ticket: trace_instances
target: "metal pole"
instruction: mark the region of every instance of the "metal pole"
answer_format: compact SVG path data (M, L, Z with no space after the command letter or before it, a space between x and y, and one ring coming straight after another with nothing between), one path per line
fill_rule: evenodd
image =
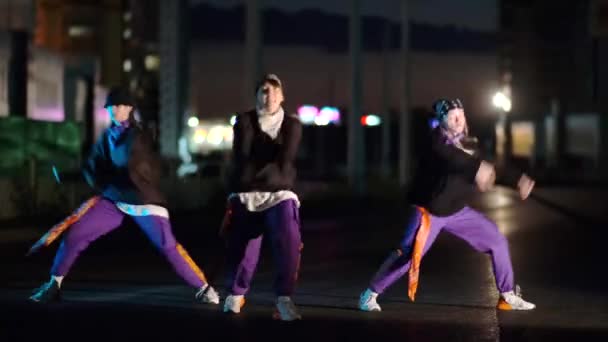
M244 70L245 79L243 91L243 109L251 105L252 98L254 97L254 86L257 79L261 76L262 70L262 36L260 14L260 0L247 0L246 5L246 21L245 25L246 29L246 39L245 43L246 47Z
M360 0L353 0L351 8L350 29L350 42L351 74L351 105L349 118L348 135L348 177L349 183L354 189L357 194L361 194L365 191L364 178L365 147L363 143L363 131L360 123L361 113L362 82L361 63L361 33Z
M410 176L410 126L409 103L409 86L410 82L409 67L409 17L408 0L401 0L401 58L402 80L401 105L401 116L399 122L399 184L403 186L407 184Z
M390 99L390 76L391 72L390 59L390 44L391 24L388 18L385 23L385 26L383 34L383 50L382 73L382 114L383 120L382 124L381 159L381 176L386 179L389 178L391 172L390 167L390 134L391 130Z
M177 156L178 148L178 141L184 122L184 89L186 89L183 68L188 67L182 64L182 59L187 52L183 51L183 43L181 35L181 23L184 5L183 0L160 0L160 11L161 15L160 22L160 57L162 61L159 78L160 107L159 124L161 154L172 157Z

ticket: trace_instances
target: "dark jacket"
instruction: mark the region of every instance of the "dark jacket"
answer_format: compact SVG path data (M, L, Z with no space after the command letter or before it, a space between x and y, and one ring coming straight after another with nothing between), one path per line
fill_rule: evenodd
M153 139L149 133L138 125L133 123L126 127L113 125L104 131L102 135L93 147L88 158L83 165L83 173L88 183L104 197L115 202L121 202L138 205L143 204L150 204L165 205L166 201L159 188L161 172L160 158L153 149Z
M270 136L261 130L256 111L252 110L247 112L238 114L234 127L233 158L229 187L231 192L246 192L255 191L274 192L282 190L292 190L296 177L295 161L302 134L302 126L298 117L286 113L277 137L273 140Z
M467 205L473 195L478 191L475 182L475 177L482 160L477 153L469 154L449 143L439 127L437 127L424 139L418 142L417 149L418 155L416 168L408 196L409 202L426 208L433 214L439 216L446 216L456 213ZM505 183L515 187L521 174L517 170L509 169L498 175Z

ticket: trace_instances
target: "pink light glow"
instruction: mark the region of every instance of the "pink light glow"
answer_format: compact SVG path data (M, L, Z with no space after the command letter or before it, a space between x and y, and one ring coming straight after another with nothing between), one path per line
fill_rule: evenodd
M35 107L29 116L30 119L42 121L59 122L64 121L64 113L62 109L58 108L47 108Z
M317 107L309 105L304 105L298 108L298 114L302 123L306 124L310 124L314 122L316 117L319 113L319 111Z
M105 108L99 108L94 111L95 115L94 120L94 139L97 139L110 124L111 121L109 115L106 110Z

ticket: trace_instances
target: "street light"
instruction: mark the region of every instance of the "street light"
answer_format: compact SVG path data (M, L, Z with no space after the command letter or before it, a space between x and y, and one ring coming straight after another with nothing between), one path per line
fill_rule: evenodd
M499 91L492 97L492 102L495 107L501 111L495 128L496 140L496 154L502 159L502 163L506 162L510 153L510 124L507 120L507 113L511 111L512 107L511 99L503 93Z
M197 117L193 116L188 119L187 123L189 127L194 128L198 126L199 124L199 119Z
M505 112L510 112L512 107L511 99L501 92L498 92L493 96L492 101L493 105L498 108L503 110Z

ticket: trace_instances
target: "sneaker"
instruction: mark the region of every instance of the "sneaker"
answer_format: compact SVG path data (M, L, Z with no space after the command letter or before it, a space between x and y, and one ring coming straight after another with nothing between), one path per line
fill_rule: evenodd
M519 286L516 286L515 291L509 291L501 294L497 306L498 310L531 310L535 308L535 304L525 301L522 297L521 291Z
M359 304L359 309L363 311L369 311L367 312L377 311L381 311L381 307L380 306L377 302L377 298L378 294L374 292L369 289L365 289L367 290L360 295Z
M281 296L277 298L276 309L273 315L273 319L276 319L284 321L288 321L301 320L302 318L293 302L290 297L285 296Z
M200 288L198 292L194 295L196 300L206 304L219 304L220 300L218 293L209 285Z
M52 279L50 281L44 284L38 288L34 290L34 294L28 298L30 299L28 300L39 303L44 303L55 302L61 300L61 291L58 282Z
M244 305L245 303L245 299L243 295L228 295L225 300L223 311L223 312L228 313L232 313L236 314L240 313L241 309Z

